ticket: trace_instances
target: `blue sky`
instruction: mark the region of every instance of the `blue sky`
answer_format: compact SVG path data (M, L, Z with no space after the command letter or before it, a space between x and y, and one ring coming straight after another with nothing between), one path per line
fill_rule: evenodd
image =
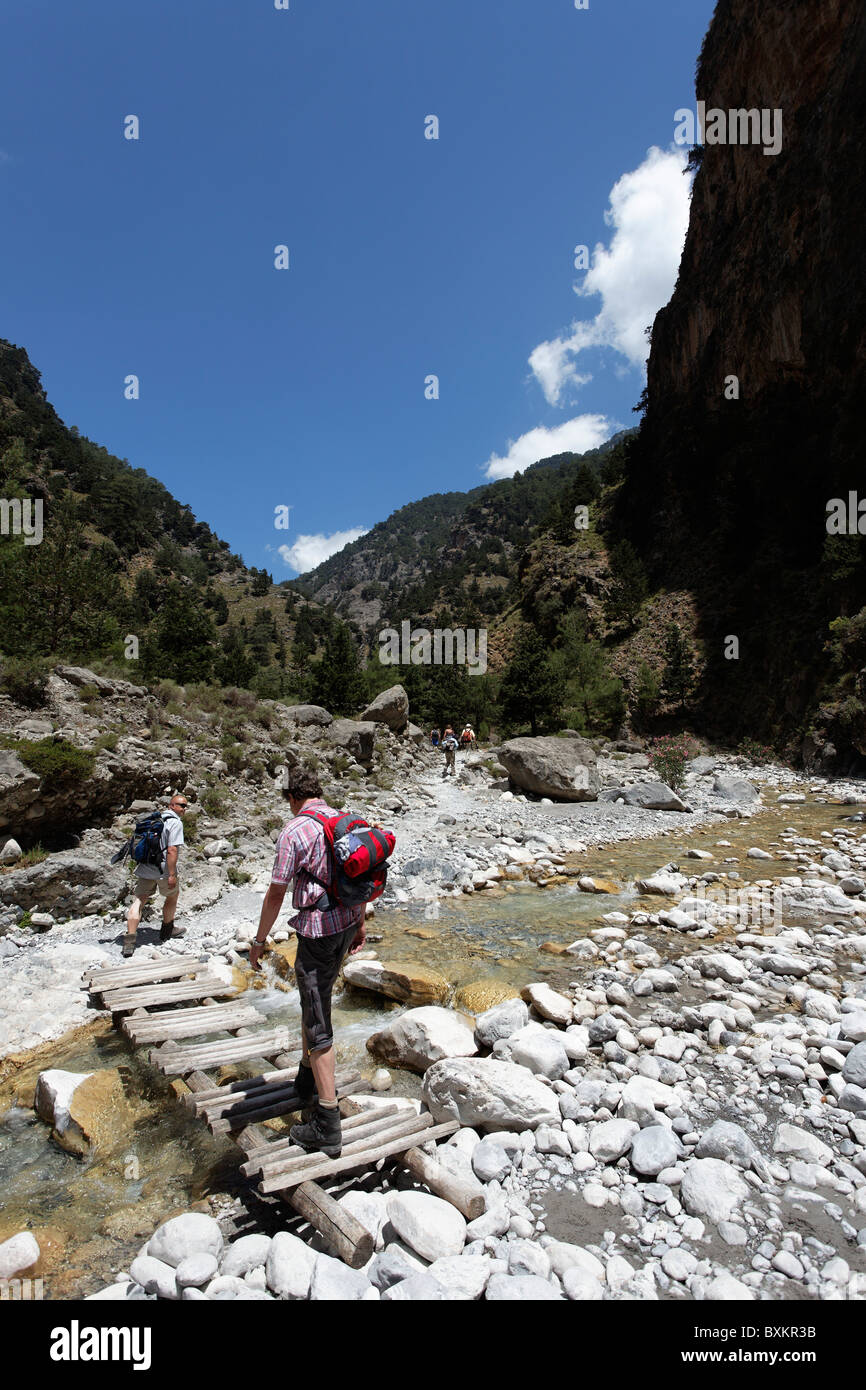
M688 211L682 152L672 146L675 109L693 105L695 61L714 6L711 0L593 0L584 12L565 0L295 0L278 12L272 0L76 0L5 0L0 67L0 335L26 348L63 420L161 480L245 558L284 579L334 549L333 534L354 533L427 493L467 488L563 448L589 447L637 419L631 412L643 386L642 331L672 289ZM274 530L274 509L290 505L290 530ZM574 269L576 245L590 247L590 270ZM140 140L123 138L127 115L140 117ZM140 378L140 400L124 399L124 379ZM289 246L289 270L274 268L274 248ZM439 140L425 140L425 117L439 117ZM439 399L425 399L425 379L439 377Z

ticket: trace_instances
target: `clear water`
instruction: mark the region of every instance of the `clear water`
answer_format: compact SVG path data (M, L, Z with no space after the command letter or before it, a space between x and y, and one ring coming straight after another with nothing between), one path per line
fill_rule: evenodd
M237 1174L238 1150L229 1140L215 1137L180 1104L169 1082L118 1034L98 1025L42 1050L0 1085L0 1241L22 1228L32 1228L43 1248L44 1297L73 1298L97 1289L130 1261L160 1221L212 1193L242 1191L243 1181ZM455 990L471 982L497 980L516 989L539 977L563 984L593 968L575 959L541 952L545 941L564 946L601 924L604 912L631 910L637 902L657 911L661 900L639 900L634 882L672 861L687 872L736 871L744 883L796 873L797 864L747 859L746 850L755 843L770 849L786 826L819 840L822 831L838 828L855 809L810 800L804 805L772 807L749 823L735 821L665 836L592 850L580 859L580 872L615 883L618 893L586 894L573 881L545 890L522 886L440 901L436 914L423 906L379 911L370 929L384 938L374 948L381 959L425 966L440 972ZM28 1109L38 1071L52 1066L79 1072L119 1067L135 1120L114 1149L78 1160L53 1145L48 1127ZM335 997L333 1011L339 1066L354 1066L369 1076L378 1065L366 1049L367 1038L403 1008L362 991L347 990ZM275 1024L299 1022L298 995L270 978L247 997ZM663 955L694 949L687 939L641 930ZM408 1073L394 1073L394 1093L418 1095L421 1079ZM687 846L710 850L713 862L681 858ZM853 824L852 833L858 837L866 828ZM20 1103L10 1104L18 1087Z

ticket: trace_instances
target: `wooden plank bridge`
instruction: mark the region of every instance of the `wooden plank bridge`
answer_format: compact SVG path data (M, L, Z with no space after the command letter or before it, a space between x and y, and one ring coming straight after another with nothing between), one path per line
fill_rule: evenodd
M398 1160L435 1194L451 1202L470 1221L485 1211L482 1184L449 1173L420 1146L452 1134L459 1126L455 1120L437 1124L429 1113L416 1114L392 1102L367 1110L351 1099L367 1087L357 1071L337 1070L336 1083L342 1121L342 1150L338 1159L304 1151L285 1134L275 1133L262 1122L301 1110L303 1104L293 1087L302 1043L287 1027L268 1028L264 1014L238 996L239 991L209 972L207 964L188 956L90 969L83 977L87 988L113 1015L115 1024L134 1047L150 1047L149 1061L166 1076L182 1079L189 1090L179 1100L216 1135L230 1137L243 1153L241 1172L264 1194L276 1194L318 1230L332 1252L357 1269L373 1255L373 1236L320 1185L320 1181L375 1167L385 1160ZM235 1065L263 1067L249 1076L218 1082L208 1070Z

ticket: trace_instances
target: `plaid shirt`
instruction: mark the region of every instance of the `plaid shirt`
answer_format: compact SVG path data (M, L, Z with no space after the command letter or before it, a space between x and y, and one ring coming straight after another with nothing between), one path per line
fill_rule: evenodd
M300 911L290 924L300 936L318 938L342 932L351 926L360 924L362 908L339 906L322 912L313 906L323 893L322 887L307 876L309 872L327 884L330 877L329 855L324 833L314 820L304 815L290 819L277 839L272 883L286 885L294 878L292 906ZM306 807L331 816L339 814L320 798L312 798Z

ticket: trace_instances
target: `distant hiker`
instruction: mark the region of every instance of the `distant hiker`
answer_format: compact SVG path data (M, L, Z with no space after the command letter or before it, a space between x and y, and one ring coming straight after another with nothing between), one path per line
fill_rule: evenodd
M430 740L431 744L434 748L439 746L441 734L439 728L435 728L431 731Z
M443 773L443 778L447 777L451 772L456 778L456 752L459 745L452 728L449 726L445 729L442 745L445 755L445 767Z
M174 925L179 891L178 868L179 848L185 844L182 819L189 804L184 795L175 792L165 812L155 813L140 820L131 839L112 862L120 862L128 854L133 862L136 876L134 896L127 917L127 933L122 942L122 956L127 958L132 956L143 907L158 888L163 899L160 943L183 937L186 929Z
M461 733L460 740L461 747L470 748L475 745L476 739L474 732L470 724L466 723Z
M341 1123L335 1089L335 1057L331 1016L331 993L345 957L360 950L365 942L364 905L332 906L323 886L330 884L331 858L324 830L309 813L336 816L340 814L326 804L316 772L301 766L288 770L282 796L289 802L292 816L278 838L271 882L263 903L255 941L250 946L249 963L257 970L267 936L278 916L289 882L294 879L292 905L299 911L291 923L299 937L295 967L302 1012L303 1052L294 1085L301 1100L315 1104L309 1122L291 1127L290 1140L307 1151L320 1150L332 1157L341 1152Z

